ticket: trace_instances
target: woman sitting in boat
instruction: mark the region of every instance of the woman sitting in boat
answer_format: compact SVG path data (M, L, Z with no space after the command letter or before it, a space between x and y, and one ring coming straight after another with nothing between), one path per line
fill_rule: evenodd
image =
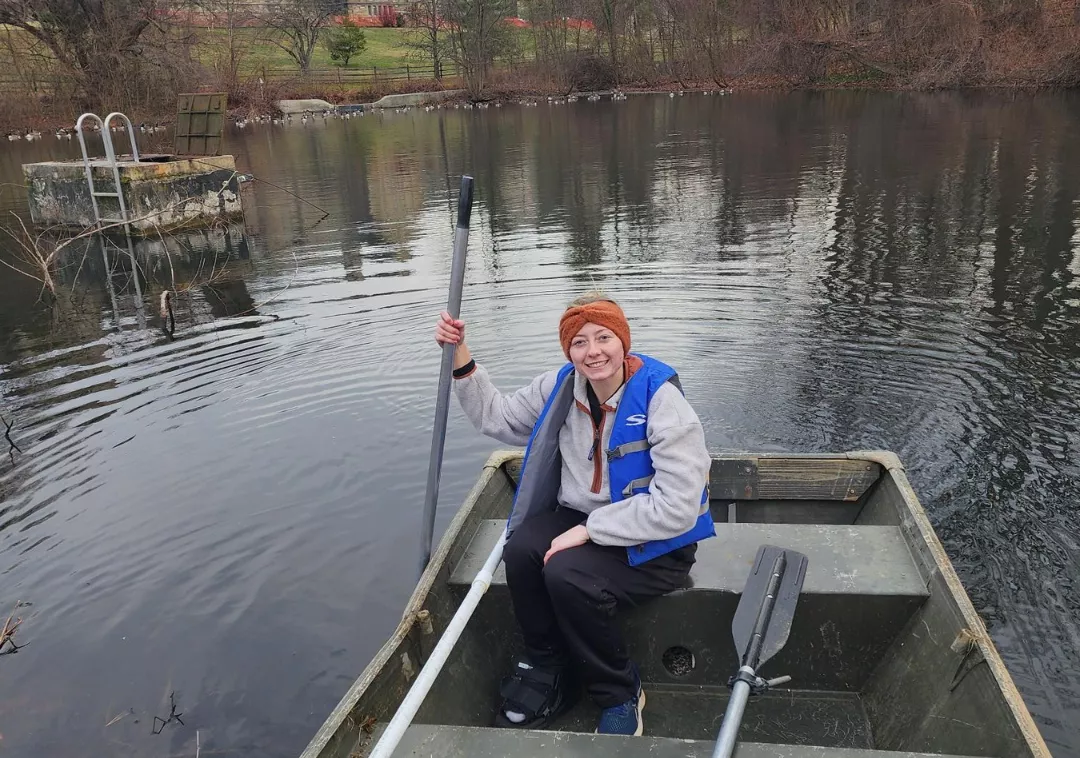
M682 394L675 370L648 356L630 353L631 333L624 313L614 301L599 295L575 300L560 318L559 339L570 364L543 374L511 395L501 395L464 345L465 323L443 313L435 332L439 344L455 344L455 391L466 414L479 431L506 444L527 446L503 558L514 611L525 641L525 652L502 684L497 726L542 729L573 704L581 683L601 711L598 733L641 735L645 697L636 665L630 659L614 614L619 608L632 607L683 586L696 554L696 541L715 534L708 506L709 458L700 421Z

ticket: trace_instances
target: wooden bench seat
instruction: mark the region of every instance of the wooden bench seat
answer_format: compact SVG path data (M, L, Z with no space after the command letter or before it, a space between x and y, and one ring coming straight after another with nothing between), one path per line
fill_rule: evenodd
M716 523L717 536L698 543L697 562L691 572L689 588L741 594L759 545L770 544L796 550L806 555L809 562L803 593L812 594L898 595L926 598L928 593L905 543L899 527L802 524ZM452 571L451 583L469 585L505 527L504 521L486 520L481 526L465 554ZM493 584L505 584L505 570L501 565L494 578Z
M807 575L787 647L767 666L769 675L790 674L795 688L858 692L890 643L928 597L927 587L911 556L900 527L804 524L716 523L717 536L700 542L688 586L627 613L624 626L629 647L647 682L721 687L738 667L730 630L731 621L759 545L770 544L797 550L809 557ZM505 526L501 521L484 521L451 574L450 586L464 593ZM501 566L482 605L498 605L487 613L511 614ZM682 648L693 656L693 667L671 666L671 649Z

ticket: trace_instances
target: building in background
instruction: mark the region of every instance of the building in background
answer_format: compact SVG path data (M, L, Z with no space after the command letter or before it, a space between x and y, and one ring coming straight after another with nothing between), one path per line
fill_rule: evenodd
M169 15L175 18L179 17L196 26L217 26L220 18L229 15L245 19L237 26L259 26L259 16L273 7L275 0L199 0L195 3L182 1L174 5ZM337 16L347 16L364 25L375 26L385 24L387 19L394 19L407 13L412 0L373 0L369 2L360 2L353 0L324 0Z

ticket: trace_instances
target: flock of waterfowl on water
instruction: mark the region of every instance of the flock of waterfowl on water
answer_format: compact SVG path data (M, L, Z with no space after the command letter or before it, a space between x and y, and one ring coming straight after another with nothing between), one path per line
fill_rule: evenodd
M294 123L305 125L315 122L319 119L348 119L364 116L369 113L405 113L422 110L428 112L443 110L478 110L503 107L504 101L451 101L449 102L421 105L412 105L364 110L345 107L331 110L313 111L277 116L264 115L247 118L237 118L234 123L238 128L243 129L252 124L261 124L284 125ZM537 107L545 102L551 106L556 106L575 103L581 100L596 102L603 98L598 92L585 95L549 96L545 98L524 98L508 102L523 107ZM697 90L703 95L726 95L732 93L731 89ZM617 90L610 93L610 99L616 103L627 99L627 94ZM670 97L682 96L691 92L680 89L669 93Z
M8 141L15 141L24 140L30 142L44 139L43 132L36 130L26 130L22 132L12 132L7 135ZM136 128L139 132L148 134L165 131L167 127L161 124L153 125L142 123ZM58 128L54 134L56 140L72 139L76 134L75 128ZM99 124L93 123L86 126L86 131L99 132L101 128ZM110 131L119 133L125 131L127 127L119 126L113 126Z
M348 108L337 108L320 111L308 111L298 114L268 115L234 118L234 125L241 130L253 124L285 125L295 123L305 126L319 119L348 119L365 116L368 111ZM442 103L379 109L382 112L406 113L415 110L430 112L440 110L466 110L494 108L501 108L504 103L500 101L455 101ZM592 103L602 99L602 94L591 93L586 95L549 96L545 98L525 98L509 102L524 107L537 107L543 103L553 106L575 103L582 99ZM28 129L21 132L7 133L8 142L21 141L33 142L44 138L42 131ZM161 124L152 125L143 123L136 127L140 133L150 134L165 131L167 127ZM76 135L73 128L59 128L54 135L56 140L71 140ZM698 90L703 95L726 95L732 93L731 89ZM610 99L615 102L626 100L628 95L618 90L610 92ZM679 89L668 93L670 98L689 94L686 90ZM87 131L100 131L100 125L92 124L87 126ZM110 128L114 132L124 132L125 126L115 126Z

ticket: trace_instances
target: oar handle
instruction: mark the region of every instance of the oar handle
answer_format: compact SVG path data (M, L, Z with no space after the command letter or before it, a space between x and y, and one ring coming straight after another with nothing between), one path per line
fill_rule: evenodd
M420 571L421 576L430 561L447 424L455 345L445 343L443 350L429 463L422 527ZM467 246L473 196L473 178L467 175L462 177L458 208L447 310L453 319L459 316L463 287Z

